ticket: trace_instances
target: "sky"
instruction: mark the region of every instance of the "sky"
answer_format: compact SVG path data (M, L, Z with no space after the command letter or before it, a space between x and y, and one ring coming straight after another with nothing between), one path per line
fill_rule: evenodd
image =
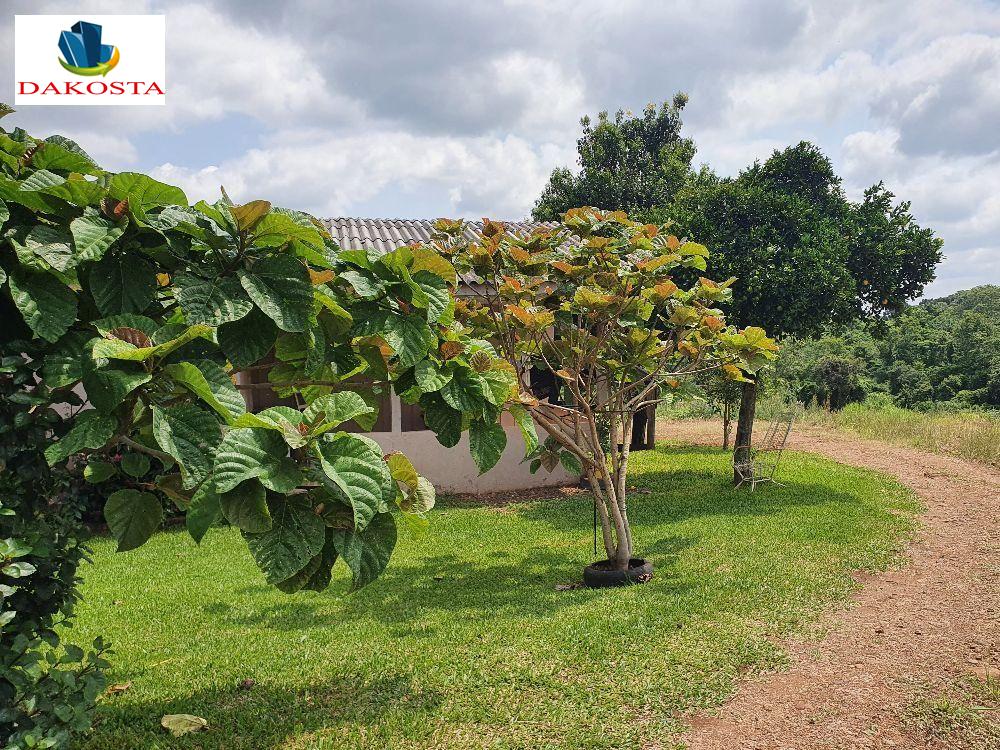
M632 110L688 93L684 131L699 147L695 160L729 176L775 149L812 140L831 158L850 198L858 198L866 187L881 180L900 198L911 202L916 219L944 239L945 259L924 296L939 296L982 283L1000 283L1000 3L972 0L847 0L813 3L796 0L704 0L700 2L564 1L372 0L244 0L64 2L13 0L0 13L4 49L12 49L14 13L164 13L167 32L167 104L163 107L24 107L5 121L39 136L60 133L76 140L107 169L143 171L184 188L191 200L217 198L222 184L236 202L260 198L322 216L524 219L555 166L575 166L581 115ZM0 101L13 101L12 54L0 58Z

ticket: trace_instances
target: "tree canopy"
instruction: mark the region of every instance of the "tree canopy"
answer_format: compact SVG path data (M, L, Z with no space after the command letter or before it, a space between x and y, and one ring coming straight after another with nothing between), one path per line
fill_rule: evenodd
M580 168L577 174L564 167L554 170L532 213L535 220L558 221L567 210L583 205L615 210L623 210L638 218L648 209L669 204L678 190L685 184L695 152L693 140L681 136L681 113L687 102L686 95L678 93L670 103L665 102L658 108L650 103L639 117L619 110L612 119L604 112L599 113L596 125L586 115L581 121L583 133L577 144Z
M681 135L681 114L687 97L679 94L672 104L647 108L640 117L618 112L613 120L602 112L594 128L586 117L578 147L580 170L556 169L532 212L536 219L553 219L572 206L589 205L606 210L627 210L644 221L677 221L677 234L694 236L712 248L716 273L738 277L729 313L735 323L762 325L773 334L817 335L829 324L861 318L879 319L899 311L933 279L943 244L930 229L919 227L910 212L909 202L898 202L882 182L869 188L860 202L849 202L830 161L816 145L804 141L773 153L767 160L749 165L734 177L720 177L707 166L693 171L694 141Z

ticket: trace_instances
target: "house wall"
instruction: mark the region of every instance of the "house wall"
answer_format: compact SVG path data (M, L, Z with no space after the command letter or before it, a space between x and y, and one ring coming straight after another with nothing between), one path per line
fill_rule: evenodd
M528 462L521 463L524 453L524 443L519 429L509 414L502 414L501 423L507 434L507 446L497 465L481 476L471 456L467 432L463 434L459 443L451 449L441 445L432 432L426 429L403 431L402 405L396 394L389 396L389 409L382 409L383 416L387 410L391 418L383 420L383 430L364 434L377 442L385 453L397 451L404 453L411 461L418 472L429 480L439 492L482 494L550 486L563 486L577 483L579 478L569 473L560 464L551 473L542 468L534 474L530 474ZM250 409L255 411L275 403L272 391L251 388L251 378L242 372L237 378L237 387L242 388ZM548 433L538 427L539 440L544 441ZM265 376L252 379L267 382Z
M418 472L429 480L439 492L472 493L482 494L550 486L562 486L576 483L578 478L568 472L560 465L551 472L540 469L534 474L530 473L528 463L521 463L524 453L524 444L520 431L509 414L502 415L502 424L507 434L507 447L499 462L489 471L481 475L470 454L468 433L464 433L459 443L450 449L442 446L431 431L400 431L400 403L394 395L392 407L393 420L391 432L368 433L368 436L377 441L386 453L399 450L409 458ZM544 441L547 435L539 426L539 438Z

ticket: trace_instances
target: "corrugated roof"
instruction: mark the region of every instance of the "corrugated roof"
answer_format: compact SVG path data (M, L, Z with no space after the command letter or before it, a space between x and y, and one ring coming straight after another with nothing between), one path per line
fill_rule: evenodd
M344 249L372 249L385 253L399 247L417 242L430 243L434 220L426 219L371 219L348 217L327 218L322 221L340 247ZM527 235L537 228L553 229L559 225L555 222L503 222L508 232L519 235ZM472 241L478 237L483 225L481 221L466 222L465 236Z

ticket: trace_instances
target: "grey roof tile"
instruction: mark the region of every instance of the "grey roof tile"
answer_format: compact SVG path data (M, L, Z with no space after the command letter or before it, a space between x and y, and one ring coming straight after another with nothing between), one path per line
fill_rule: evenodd
M433 219L369 219L349 217L337 217L323 220L323 224L328 228L335 241L344 249L373 249L385 254L395 248L418 242L429 242L433 231ZM508 231L514 234L525 235L540 227L550 229L559 225L555 222L504 222ZM482 221L473 221L466 224L465 236L469 239L475 239L482 228Z

